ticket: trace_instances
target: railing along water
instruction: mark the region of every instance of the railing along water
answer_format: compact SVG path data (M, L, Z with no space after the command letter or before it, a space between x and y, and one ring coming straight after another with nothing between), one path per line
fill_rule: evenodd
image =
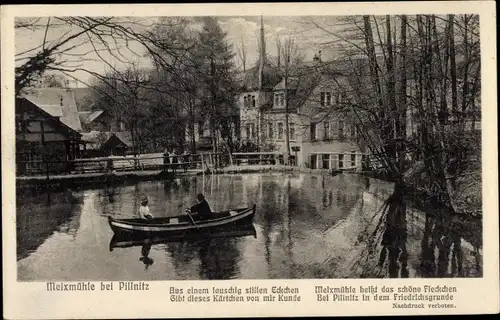
M141 171L154 170L158 171L195 170L211 170L216 168L217 162L219 166L228 164L228 157L220 153L169 155L160 153L156 154L147 154L135 156L114 156L94 158L82 158L70 160L44 160L22 161L17 161L17 174L21 176L32 175L77 174Z

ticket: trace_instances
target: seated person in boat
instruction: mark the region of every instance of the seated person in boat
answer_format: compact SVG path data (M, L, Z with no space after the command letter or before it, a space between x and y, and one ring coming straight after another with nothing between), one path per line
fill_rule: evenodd
M210 207L203 194L202 195L201 193L196 196L198 203L194 205L191 208L185 209L191 213L197 213L202 219L205 218L211 218L212 216L212 212Z
M141 205L139 211L139 215L141 219L150 220L151 220L154 218L152 214L150 212L148 205L148 198L145 196L144 195L141 199Z

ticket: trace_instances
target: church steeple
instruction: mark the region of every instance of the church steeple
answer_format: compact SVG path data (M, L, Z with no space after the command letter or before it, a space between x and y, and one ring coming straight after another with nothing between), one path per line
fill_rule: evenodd
M265 40L264 31L263 16L261 16L260 38L260 50L259 77L259 90L262 90L263 86L263 82L264 74L263 76L264 69L264 65L266 57L265 50Z

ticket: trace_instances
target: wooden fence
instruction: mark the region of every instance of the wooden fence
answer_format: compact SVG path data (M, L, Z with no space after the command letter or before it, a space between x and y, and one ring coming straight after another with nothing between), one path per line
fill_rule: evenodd
M174 171L181 172L191 170L205 171L218 169L230 165L242 166L247 165L285 165L284 153L276 152L242 152L233 154L215 153L206 153L182 155L165 155L161 153L132 156L117 156L94 158L84 158L67 161L21 161L17 163L18 170L17 174L21 176L65 174L73 174L142 171L152 170L161 171ZM339 158L338 153L311 153L314 166L308 166L313 169L321 169L347 171L361 169L361 162L362 154L358 153L352 158ZM289 165L297 166L295 155L290 155ZM352 157L353 153L347 153Z
M229 165L228 156L221 153L198 154L186 155L166 155L159 153L157 154L148 154L136 156L117 156L93 158L84 158L65 161L42 160L32 161L20 161L17 163L18 175L43 175L66 174L100 173L107 172L135 171L158 170L156 171L181 170L185 171L194 169L201 170L211 170L222 166Z
M232 156L233 160L233 164L238 165L236 166L243 165L275 165L279 164L284 165L284 154L277 152L246 152L244 153L233 153ZM295 156L291 155L290 158L290 164L295 166Z

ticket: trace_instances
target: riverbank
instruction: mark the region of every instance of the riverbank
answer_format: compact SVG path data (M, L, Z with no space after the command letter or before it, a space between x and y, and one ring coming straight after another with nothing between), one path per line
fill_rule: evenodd
M16 177L16 184L17 192L23 192L33 190L63 190L67 188L92 188L97 187L119 185L144 181L150 181L172 179L176 177L191 176L202 174L201 170L188 170L185 172L182 170L178 172L155 170L150 170L144 171L141 170L137 171L120 172L104 173L94 173L72 174L53 175L48 177L43 175L37 176L26 176Z

